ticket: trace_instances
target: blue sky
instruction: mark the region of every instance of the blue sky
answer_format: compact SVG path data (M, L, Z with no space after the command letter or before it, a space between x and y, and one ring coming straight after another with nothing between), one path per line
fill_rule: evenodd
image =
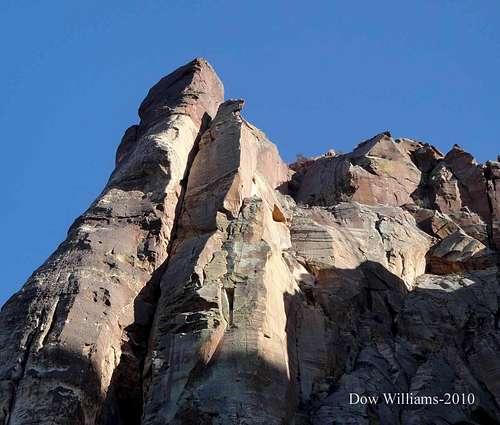
M0 255L0 305L19 287L64 238L68 227L101 191L113 167L114 152L125 129L137 121L137 107L151 85L164 75L198 55L210 60L224 81L227 97L246 99L245 116L269 135L288 162L298 153L313 155L332 149L348 151L358 142L387 129L395 136L412 137L430 142L445 151L457 142L485 162L500 153L500 25L500 4L497 0L355 1L187 1L48 1L2 0L0 7L0 44L3 58L0 68L0 100L2 205L0 215L4 235Z

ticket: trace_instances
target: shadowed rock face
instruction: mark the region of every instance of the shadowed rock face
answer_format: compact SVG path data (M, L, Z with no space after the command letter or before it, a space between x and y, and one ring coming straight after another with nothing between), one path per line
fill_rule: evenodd
M492 160L481 166L457 145L446 156L427 143L406 139L395 139L387 132L361 143L350 154L329 153L287 166L266 136L242 117L243 100L223 100L223 87L209 63L198 58L157 82L139 108L140 124L128 128L117 151L116 168L102 194L70 228L67 239L0 312L0 424L133 424L489 424L500 423L500 357L498 251L500 244L500 164ZM424 397L443 397L444 393L474 394L475 402L455 405L406 403L350 404L350 393L382 397L382 393L410 393Z

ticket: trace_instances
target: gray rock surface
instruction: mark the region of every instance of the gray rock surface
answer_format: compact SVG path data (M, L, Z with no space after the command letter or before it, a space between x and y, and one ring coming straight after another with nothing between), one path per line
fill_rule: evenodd
M102 194L70 228L67 239L0 311L0 424L138 425L181 424L419 424L500 424L500 283L498 274L500 238L500 163L478 164L472 156L456 145L446 156L427 143L410 139L395 139L387 131L358 145L350 154L330 152L286 166L268 137L242 117L243 100L223 100L223 87L209 63L198 58L156 83L139 108L140 123L127 129L116 154L116 168ZM474 394L474 403L403 403L350 404L351 393L383 399L383 393L412 397L444 398L446 393Z

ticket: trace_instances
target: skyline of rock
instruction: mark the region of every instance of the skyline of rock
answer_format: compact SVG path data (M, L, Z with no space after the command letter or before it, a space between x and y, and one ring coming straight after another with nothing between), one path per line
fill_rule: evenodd
M12 425L33 423L70 424L296 424L365 423L404 424L500 421L500 332L498 326L500 292L498 269L500 242L500 162L478 163L457 144L445 155L429 144L382 133L360 144L349 154L328 153L287 165L264 133L243 118L243 100L224 100L223 86L213 68L203 59L195 59L154 84L139 109L140 123L127 129L117 150L116 166L102 194L70 228L67 238L0 311L0 423ZM349 392L419 392L432 395L459 390L477 395L476 406L361 406L348 404Z

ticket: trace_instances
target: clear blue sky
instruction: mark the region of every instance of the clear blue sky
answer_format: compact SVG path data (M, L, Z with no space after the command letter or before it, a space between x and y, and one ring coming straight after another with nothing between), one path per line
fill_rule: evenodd
M150 86L164 75L198 55L212 62L225 84L226 96L246 98L245 116L269 135L289 162L298 153L313 155L333 149L348 151L358 142L386 129L395 135L427 140L445 151L457 142L484 161L500 153L500 4L499 0L329 1L137 1L2 0L0 7L0 42L2 55L0 71L1 180L3 184L0 218L3 228L0 275L0 305L16 290L65 237L66 229L101 191L113 167L114 152L125 129L137 121L137 107Z

